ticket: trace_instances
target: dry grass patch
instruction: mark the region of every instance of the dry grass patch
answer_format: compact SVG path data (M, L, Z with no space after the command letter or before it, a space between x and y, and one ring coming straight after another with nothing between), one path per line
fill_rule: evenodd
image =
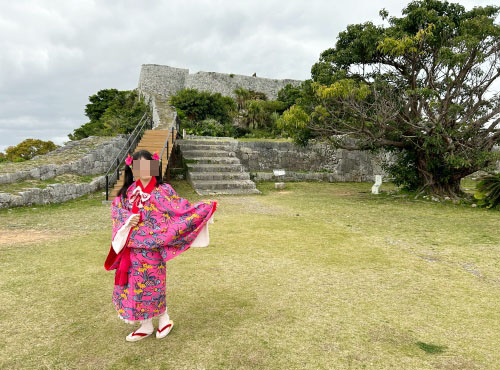
M8 229L0 228L0 248L2 247L9 246L16 247L22 244L28 244L35 243L47 240L52 240L57 239L58 235L54 235L54 233L33 229Z

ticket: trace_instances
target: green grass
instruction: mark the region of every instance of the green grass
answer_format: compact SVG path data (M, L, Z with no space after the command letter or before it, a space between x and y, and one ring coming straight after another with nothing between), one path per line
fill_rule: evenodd
M110 246L111 226L109 205L102 205L100 192L61 204L0 210L0 253L1 315L0 368L133 368L137 367L197 369L464 369L491 368L500 362L499 301L500 273L500 212L457 205L370 193L371 183L287 182L284 191L275 190L273 181L256 184L263 194L244 196L197 196L185 181L171 181L178 194L194 202L204 199L217 199L219 203L210 233L211 245L206 248L194 248L167 263L167 307L175 328L162 340L151 337L136 343L125 342L125 336L137 327L122 323L117 317L111 301L114 272L104 270L103 264Z

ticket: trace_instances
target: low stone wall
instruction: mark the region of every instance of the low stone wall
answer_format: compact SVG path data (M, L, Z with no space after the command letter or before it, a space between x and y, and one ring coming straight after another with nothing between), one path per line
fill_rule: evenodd
M126 135L120 134L87 153L77 160L59 165L51 163L35 167L28 170L22 170L10 173L0 174L0 184L7 184L21 181L27 179L32 179L45 180L67 173L72 173L82 175L93 175L106 172L114 159L126 142ZM60 147L53 151L44 155L45 156L55 156L59 154L64 155L65 151L78 144L79 141L71 141L64 146ZM93 136L80 140L91 140ZM35 156L32 160L42 157L42 156Z
M0 183L11 183L28 179L33 179L46 180L67 173L72 173L80 175L89 175L102 174L106 172L114 159L126 142L126 135L118 135L112 139L98 146L76 161L59 165L53 164L49 164L37 167L27 170L4 174L0 176ZM96 191L100 189L105 189L106 176L99 176L89 183L71 184L48 184L46 189L36 188L24 188L25 191L18 192L19 195L0 192L0 208L38 204L58 203L77 198ZM52 156L63 153L73 146L78 145L78 141L73 141L47 154ZM116 183L116 171L108 177L110 185ZM93 140L91 137L82 140Z
M89 183L73 184L48 184L46 189L34 188L25 188L25 191L20 192L16 195L0 192L0 208L8 208L18 206L23 206L37 204L59 203L74 199L101 189L105 188L105 176L100 176ZM112 175L110 181L111 183L116 182L116 175Z
M334 173L322 172L298 172L294 171L286 170L284 176L275 176L273 172L263 171L249 172L252 181L272 181L277 182L284 181L288 182L293 181L313 181L336 182L347 182L351 181L356 182L360 182L357 180L353 180L348 177L340 175ZM366 181L374 181L374 179L367 179Z
M382 169L383 160L391 163L393 156L390 152L382 151L378 154L373 154L368 151L353 151L342 149L334 149L328 145L311 140L307 147L300 147L290 142L259 141L251 142L238 141L234 149L237 156L255 181L277 181L281 179L285 181L304 181L311 180L335 182L353 181L358 182L372 182L377 174L383 176L383 181L390 181L390 175ZM274 177L273 169L285 169L285 176ZM497 161L495 172L500 172L500 161ZM496 146L493 150L499 151L500 147Z
M253 142L247 142L239 141L234 151L247 171L254 175L256 180L274 180L273 169L286 169L286 174L283 180L287 181L304 180L343 181L369 182L374 181L374 175L379 174L385 177L389 175L381 169L382 159L391 160L390 153L385 152L375 155L367 151L352 151L341 149L334 149L326 144L313 141L305 147L300 147L290 142L257 141Z

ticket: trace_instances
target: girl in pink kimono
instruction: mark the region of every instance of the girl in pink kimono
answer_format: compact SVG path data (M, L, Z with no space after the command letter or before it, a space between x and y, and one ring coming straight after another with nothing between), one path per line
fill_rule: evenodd
M186 199L179 197L171 186L163 182L159 172L159 163L157 153L153 156L147 150L140 150L127 158L124 177L124 184L111 204L112 229L112 242L104 266L106 270L116 269L112 301L120 319L129 324L141 322L141 326L126 337L126 341L137 341L154 333L152 318L159 315L159 325L156 335L157 339L165 337L173 327L173 321L168 317L166 302L166 262L187 250L194 244L199 244L206 234L207 222L211 220L217 205L217 201L203 201L193 204ZM138 179L134 182L131 167L133 161L134 174L139 174Z

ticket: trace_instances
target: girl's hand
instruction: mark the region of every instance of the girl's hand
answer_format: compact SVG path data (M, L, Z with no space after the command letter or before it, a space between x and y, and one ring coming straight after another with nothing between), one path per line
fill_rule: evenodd
M140 217L140 215L139 214L135 214L134 217L133 215L129 222L129 226L134 227L138 224Z

